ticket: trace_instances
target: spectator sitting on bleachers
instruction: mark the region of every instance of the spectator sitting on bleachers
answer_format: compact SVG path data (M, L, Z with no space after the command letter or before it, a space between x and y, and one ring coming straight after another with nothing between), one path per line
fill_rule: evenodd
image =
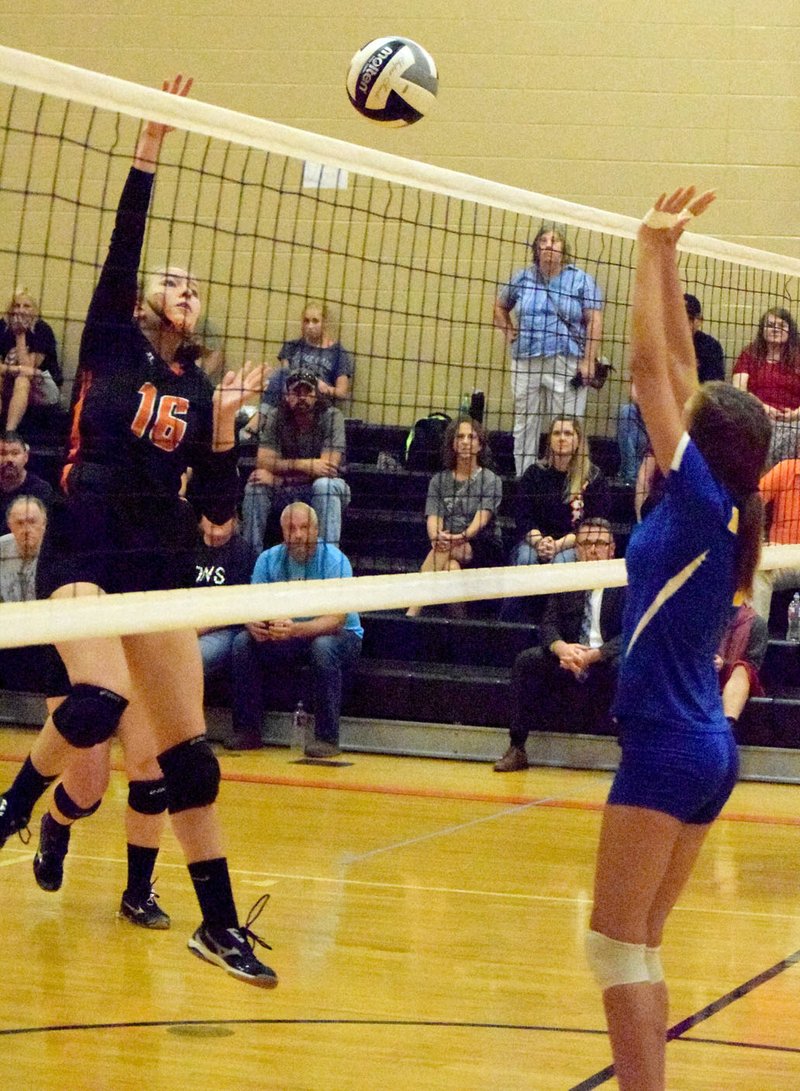
M19 495L11 503L6 513L6 520L11 532L0 536L0 602L8 603L33 601L36 597L36 571L40 548L47 521L46 509L41 500L32 495ZM62 663L52 645L0 649L0 685L8 689L35 692L49 692L49 687L61 680L68 684Z
M520 479L517 486L515 517L518 540L512 559L515 565L575 561L576 528L585 517L594 516L607 517L609 509L609 493L607 481L598 467L591 463L581 422L572 419L554 420L549 433L547 450L543 459L531 466Z
M445 468L430 479L425 508L427 534L431 548L421 566L421 571L454 571L467 567L488 567L502 562L502 543L496 517L502 498L502 480L485 464L490 454L482 425L470 418L461 418L448 424L443 438L442 459ZM410 607L407 616L417 616L421 607Z
M58 362L56 342L52 328L39 315L38 303L24 287L16 290L9 303L5 317L0 322L0 416L5 416L4 428L8 431L16 431L29 405L46 407L58 405L62 375Z
M314 690L315 741L305 744L305 755L314 758L329 758L339 754L339 725L344 674L355 665L361 652L363 633L358 614L351 613L280 619L249 624L235 637L232 660L233 735L223 743L229 749L254 749L262 746L261 728L265 706L265 688L278 682L302 663L310 664ZM253 584L352 577L350 562L336 546L319 540L316 513L307 503L295 502L284 509L281 516L283 543L263 552L257 561L252 576Z
M800 544L800 457L781 461L766 473L760 481L760 492L764 503L771 512L767 534L767 541L772 544ZM800 589L800 566L769 570L757 570L754 577L753 594L753 608L768 624L773 590Z
M578 730L586 730L587 722L599 726L608 715L615 689L620 654L625 588L609 587L591 591L565 592L548 596L539 632L541 645L524 650L516 659L512 670L510 747L493 768L499 772L518 771L529 767L525 746L531 728L546 730L552 725L551 701L568 702ZM581 562L613 559L615 544L610 522L595 516L581 522L576 535L576 561Z
M250 583L255 557L252 550L238 531L237 520L233 517L222 524L214 524L204 514L199 521L200 536L195 556L196 578L195 587L231 586ZM241 631L241 625L230 625L198 630L199 641L205 681L220 674L229 675L231 653L234 639L237 633Z
M800 456L800 338L796 322L790 313L782 308L771 308L760 318L756 339L740 353L734 367L732 381L734 385L755 395L762 403L771 421L773 429L769 455L769 465Z
M345 427L343 414L318 395L316 375L300 369L287 376L284 398L278 408L267 408L261 422L256 465L246 486L243 503L243 536L256 555L263 549L271 509L280 511L290 502L300 500L310 503L317 515L320 539L336 546L340 542L343 510L350 503L350 489L341 476L345 453Z
M733 613L723 635L715 660L715 666L719 673L719 682L722 693L723 712L733 725L738 720L750 696L763 696L764 692L758 673L764 660L768 644L768 630L766 621L747 604L741 604Z
M302 321L302 337L284 342L278 355L281 368L272 375L262 400L262 409L267 406L278 407L285 392L286 380L291 373L300 370L316 375L318 393L338 402L344 401L349 395L353 373L353 361L351 356L332 335L332 314L328 305L316 302L308 302L303 310Z
M20 495L35 496L47 508L54 498L54 490L44 479L27 470L30 450L28 445L18 433L8 431L0 435L0 534L7 534L10 529L7 522L6 515L9 505Z
M607 480L598 467L591 463L586 439L581 422L576 419L555 419L551 425L544 457L528 468L517 483L515 506L516 543L510 560L516 565L569 562L576 560L575 545L576 529L583 518L591 516L608 517L610 500ZM532 603L530 599L505 599L500 614L501 620L514 622L531 620Z

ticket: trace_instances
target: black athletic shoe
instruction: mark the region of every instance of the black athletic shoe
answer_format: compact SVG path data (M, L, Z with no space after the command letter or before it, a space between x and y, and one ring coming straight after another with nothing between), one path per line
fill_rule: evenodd
M122 897L118 917L126 920L141 927L156 930L165 930L170 928L171 920L168 914L161 909L157 903L158 896L152 888L146 897L131 895L127 890Z
M39 844L33 860L33 869L35 880L42 890L53 892L60 890L63 880L63 868L69 845L71 827L55 821L49 813L45 813L41 822Z
M238 928L212 929L202 923L188 942L188 947L197 957L220 967L239 979L262 988L274 988L279 982L275 972L256 957L254 952L255 944L271 949L270 945L255 934L250 927L259 917L269 897L268 893L262 896L254 905L249 914L245 925Z
M10 835L16 832L24 844L28 844L30 840L30 832L28 827L31 815L22 816L13 814L7 796L3 795L0 798L0 849L4 845Z

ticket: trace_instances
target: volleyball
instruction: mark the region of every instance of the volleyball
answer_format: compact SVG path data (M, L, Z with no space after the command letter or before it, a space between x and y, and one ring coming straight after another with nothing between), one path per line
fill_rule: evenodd
M438 88L438 75L436 65L430 54L417 43L405 38L393 36L374 39L359 49L350 62L346 84L349 98L356 110L368 119L387 126L400 127L415 123L428 114L434 105Z

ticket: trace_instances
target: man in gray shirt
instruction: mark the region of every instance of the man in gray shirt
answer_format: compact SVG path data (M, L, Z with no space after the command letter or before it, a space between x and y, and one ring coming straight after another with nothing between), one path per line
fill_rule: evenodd
M259 444L255 468L246 486L243 504L243 537L257 554L263 550L270 512L274 507L279 513L288 504L299 500L308 503L317 514L320 540L338 546L340 540L343 509L350 503L350 489L341 476L345 451L345 430L343 414L337 409L329 407L319 398L316 376L304 370L296 370L287 377L283 400L277 408L266 408L259 430Z
M36 597L36 570L40 548L47 522L46 510L42 501L36 496L20 495L11 502L6 513L6 519L11 532L0 536L0 601L7 603L33 601ZM65 692L69 683L60 659L52 645L0 649L0 685L8 689L52 694Z
M35 588L36 568L40 547L47 521L46 510L42 501L33 496L21 495L12 501L5 513L10 532L0 536L0 602L19 602L30 601L36 598Z

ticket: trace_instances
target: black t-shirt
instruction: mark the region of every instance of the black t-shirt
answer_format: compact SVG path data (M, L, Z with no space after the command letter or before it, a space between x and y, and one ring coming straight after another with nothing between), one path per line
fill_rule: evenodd
M63 384L63 376L58 360L55 336L50 326L41 319L37 319L33 329L25 332L26 344L29 352L43 355L44 359L39 369L48 372L59 387ZM16 347L16 336L7 323L5 319L0 319L0 358L4 358L10 351Z
M603 475L593 466L593 475L584 489L581 497L570 501L563 498L567 473L538 462L527 469L517 483L515 514L517 540L521 539L532 529L537 528L543 535L558 538L575 531L582 518L593 516L608 518L610 503L608 485Z
M195 585L201 587L250 584L255 558L254 554L247 542L239 534L234 534L228 542L221 546L210 547L200 538L195 556L196 578Z
M693 335L699 382L718 381L725 381L725 365L724 352L720 343L713 337L701 331L696 331Z

